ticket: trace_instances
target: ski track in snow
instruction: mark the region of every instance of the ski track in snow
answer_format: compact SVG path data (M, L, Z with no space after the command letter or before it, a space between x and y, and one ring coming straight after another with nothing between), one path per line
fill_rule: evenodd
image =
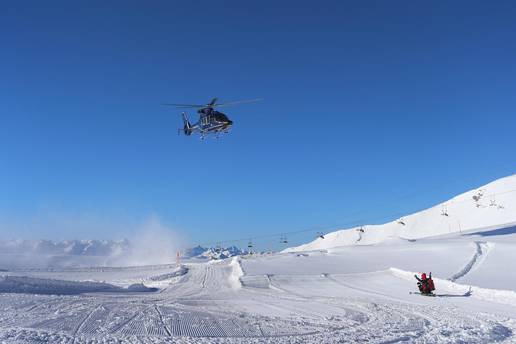
M463 277L470 272L484 261L486 257L489 250L489 242L474 241L476 249L472 257L468 263L463 268L448 279L453 282Z

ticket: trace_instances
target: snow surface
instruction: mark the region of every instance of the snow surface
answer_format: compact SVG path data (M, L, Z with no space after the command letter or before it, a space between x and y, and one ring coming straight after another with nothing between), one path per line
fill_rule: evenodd
M202 262L197 259L183 261L183 265L167 264L129 267L45 268L8 267L0 275L0 343L358 343L490 343L495 342L516 343L516 272L513 265L516 260L516 227L504 224L514 222L514 196L496 196L496 202L503 202L503 208L496 206L477 207L475 203L491 202L487 194L494 191L501 193L514 187L515 177L510 177L488 185L480 199L476 190L456 198L456 207L448 206L449 216L441 215L439 208L404 217L408 229L397 223L367 228L358 244L356 230L327 234L324 244L318 241L282 253L244 256ZM417 291L414 273L432 271L438 297L428 297L409 293ZM465 225L459 232L440 227L454 219ZM474 207L458 211L470 201ZM470 222L466 210L477 222Z

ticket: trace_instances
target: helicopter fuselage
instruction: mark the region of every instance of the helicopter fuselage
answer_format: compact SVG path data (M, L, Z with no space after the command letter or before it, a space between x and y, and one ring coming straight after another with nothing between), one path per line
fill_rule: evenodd
M207 107L198 110L199 117L199 121L194 124L190 124L185 121L185 127L184 131L186 135L190 135L197 131L201 134L201 138L210 133L228 132L231 127L233 123L224 113L217 111L212 108Z

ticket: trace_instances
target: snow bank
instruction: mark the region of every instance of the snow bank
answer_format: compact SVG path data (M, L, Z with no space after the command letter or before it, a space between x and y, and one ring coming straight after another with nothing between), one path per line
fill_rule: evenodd
M125 292L146 292L158 290L154 288L146 288L143 284L133 285L126 289L109 284L100 282L88 282L90 281L81 282L38 278L23 276L0 276L0 293L16 293L39 294L62 295L73 295L85 293L112 292L116 293Z
M168 273L152 276L148 278L148 280L155 281L161 281L168 280L173 278L182 276L188 273L188 268L182 265L181 266L174 270Z
M136 283L129 286L128 285L127 291L130 292L153 292L158 291L158 288L153 288L147 287L142 283Z
M479 300L486 301L514 306L516 306L516 292L509 290L503 290L483 288L460 284L447 280L433 277L437 289L439 290L438 295L442 294L442 291L449 292L460 295L469 296ZM390 268L391 273L397 277L413 282L414 278L415 272L406 271L395 268Z

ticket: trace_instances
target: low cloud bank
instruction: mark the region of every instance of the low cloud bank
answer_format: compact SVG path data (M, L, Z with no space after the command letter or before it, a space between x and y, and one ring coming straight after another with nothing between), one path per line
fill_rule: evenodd
M162 264L175 262L176 253L183 245L182 236L162 223L158 217L152 216L134 229L128 239L120 240L65 240L61 241L41 240L20 240L0 241L0 271L4 270L24 268L64 268L98 266L128 266Z

